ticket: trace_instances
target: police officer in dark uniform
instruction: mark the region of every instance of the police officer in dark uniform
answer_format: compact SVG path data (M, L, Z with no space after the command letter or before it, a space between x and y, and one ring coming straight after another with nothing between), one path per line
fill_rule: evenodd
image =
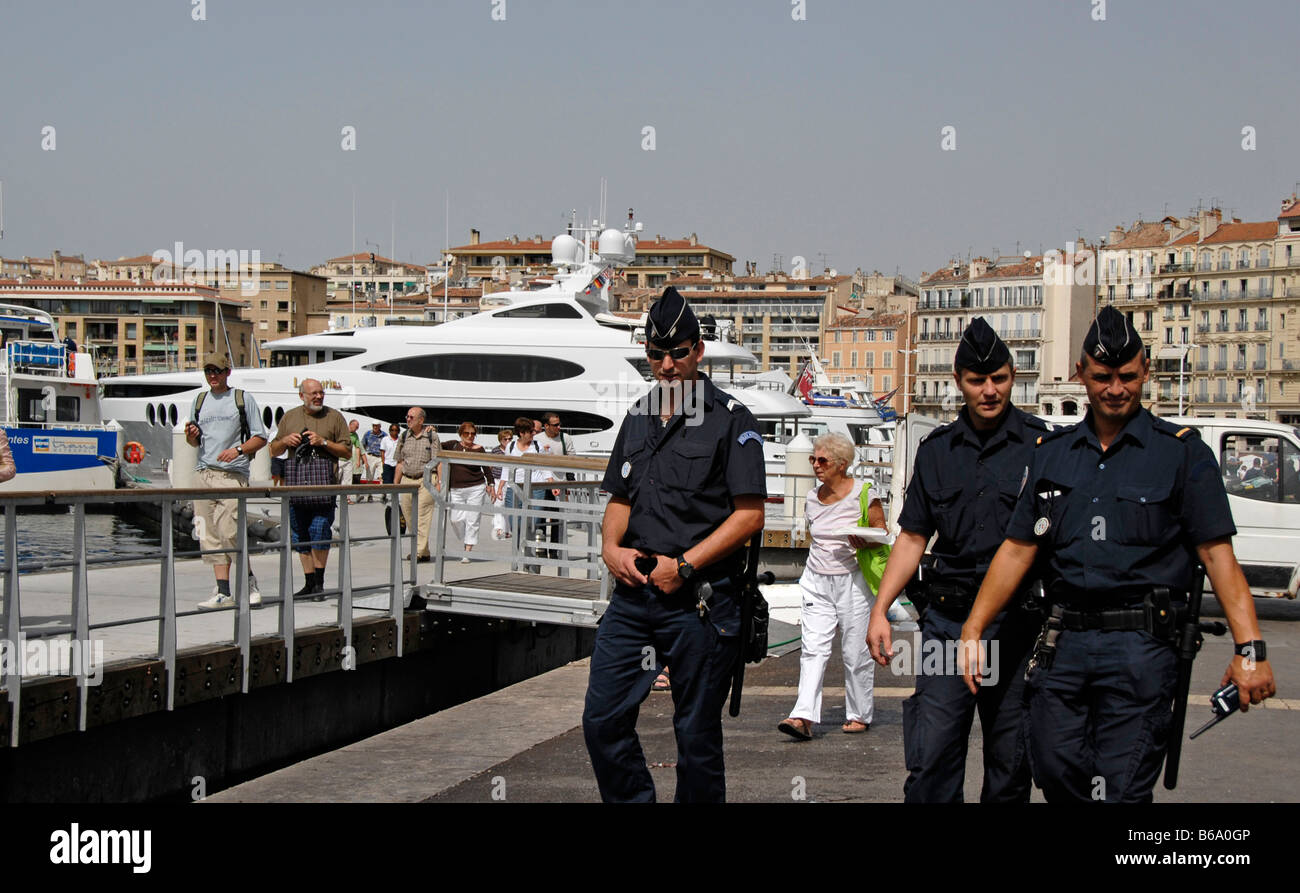
M1021 731L1023 668L1038 625L1021 603L998 615L984 633L997 642L987 683L973 697L951 659L963 623L1012 514L1025 481L1035 441L1048 430L1044 422L1010 404L1015 372L1009 349L982 317L976 317L965 330L954 360L954 377L966 403L955 421L932 432L918 447L914 470L898 522L901 530L890 556L871 615L867 637L874 659L886 666L894 652L888 610L918 568L931 535L939 534L931 551L934 566L922 575L928 593L921 621L922 653L915 655L916 692L903 703L905 757L909 775L904 785L905 802L962 802L968 739L974 713L978 709L984 736L982 802L1028 802L1030 780ZM943 661L926 660L933 654L944 655Z
M762 529L766 488L762 440L752 414L696 371L704 350L696 315L671 286L648 312L645 350L658 384L628 411L613 448L602 487L612 495L602 522L602 557L618 583L596 634L583 719L584 735L603 801L654 801L656 792L634 728L640 704L649 694L657 663L671 663L675 734L678 746L676 800L723 802L725 794L721 713L738 652L740 566L745 542Z
M1242 709L1276 693L1250 591L1230 545L1235 529L1214 454L1194 430L1155 418L1139 401L1150 364L1138 334L1122 313L1106 306L1090 327L1077 368L1091 405L1085 421L1045 436L1035 451L1029 482L963 631L963 656L976 653L976 643L1042 550L1046 558L1051 617L1031 659L1028 679L1030 756L1034 779L1050 801L1150 802L1167 746L1177 667L1172 638L1185 606L1195 560L1203 564L1238 646L1224 678L1240 687ZM974 686L978 670L965 669L967 684Z

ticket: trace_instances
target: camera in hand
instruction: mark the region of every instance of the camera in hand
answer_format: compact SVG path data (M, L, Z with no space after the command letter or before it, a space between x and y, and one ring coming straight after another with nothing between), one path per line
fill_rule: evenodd
M305 427L300 433L302 441L293 454L296 461L309 461L315 454L316 449L311 443L309 439L310 429Z
M202 430L197 421L191 421L190 423L196 430L196 438L201 439L202 437Z

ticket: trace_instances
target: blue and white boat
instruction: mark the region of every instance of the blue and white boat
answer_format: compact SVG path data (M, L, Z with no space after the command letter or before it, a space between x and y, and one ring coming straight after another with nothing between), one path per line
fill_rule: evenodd
M2 491L114 489L122 431L118 425L105 426L101 413L98 384L90 355L59 339L53 317L39 309L0 303L0 419L18 470L16 477L0 485Z

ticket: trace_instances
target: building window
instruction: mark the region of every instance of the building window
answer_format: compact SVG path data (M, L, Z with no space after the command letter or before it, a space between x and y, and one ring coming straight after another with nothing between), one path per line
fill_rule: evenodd
M856 369L858 365L858 355L857 351L852 351L850 354L850 366Z
M884 351L882 354L882 368L892 368L893 362L892 363L893 351Z
M839 351L832 353L832 364L833 368L838 368L841 364L841 355Z

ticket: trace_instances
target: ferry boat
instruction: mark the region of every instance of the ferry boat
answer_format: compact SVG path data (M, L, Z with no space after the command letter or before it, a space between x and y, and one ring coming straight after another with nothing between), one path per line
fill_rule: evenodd
M98 397L96 378L90 355L58 340L55 322L47 312L27 307L0 303L0 337L4 346L0 356L0 419L18 470L16 477L0 485L0 491L113 489L116 484L121 433L117 426L104 424Z
M482 441L495 447L497 430L511 427L518 416L535 418L550 410L558 413L579 454L608 455L626 410L650 389L653 377L640 339L644 321L610 313L609 288L615 269L634 262L638 224L622 229L587 229L575 224L552 241L555 277L482 297L478 314L434 326L375 326L297 336L269 343L270 367L236 369L229 384L254 394L268 426L276 425L285 411L300 404L298 385L306 377L323 383L328 405L359 418L401 423L409 406L424 407L430 425L451 437L461 421L474 421ZM169 457L172 429L187 417L194 397L205 385L199 371L104 378L103 399L105 415L121 424L130 440L142 442L152 457ZM774 475L784 470L785 450L774 434L781 423L811 413L807 406L781 390L756 387L732 388L730 371L758 368L758 358L738 344L706 339L702 370L721 375L716 382L752 411L764 429L770 494L783 490Z

